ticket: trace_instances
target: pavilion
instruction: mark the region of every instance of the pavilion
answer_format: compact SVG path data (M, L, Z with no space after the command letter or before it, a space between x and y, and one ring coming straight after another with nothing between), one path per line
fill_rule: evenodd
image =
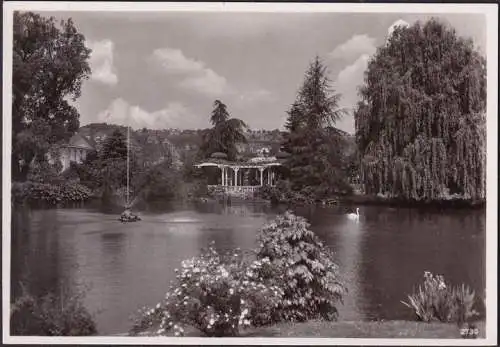
M215 182L209 182L208 187L212 189L219 189L230 195L234 193L247 193L252 194L260 188L264 186L275 186L279 174L277 168L282 165L282 159L275 157L257 157L244 161L229 161L225 159L226 155L222 153L214 153L211 158L194 165L198 168L212 167L220 169L220 175Z

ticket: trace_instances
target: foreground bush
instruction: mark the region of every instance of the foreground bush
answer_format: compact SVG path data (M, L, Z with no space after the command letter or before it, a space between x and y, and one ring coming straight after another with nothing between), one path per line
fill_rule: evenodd
M319 319L334 320L338 318L337 304L341 302L346 289L339 277L337 265L333 262L333 253L326 248L316 235L310 229L307 220L288 211L284 214L279 216L272 222L264 227L258 237L260 243L257 255L258 259L265 260L269 264L259 269L259 276L263 281L270 280L280 285L284 292L284 297L278 308L278 320L293 321L305 321L311 319Z
M166 334L173 330L175 336L183 335L187 326L195 327L208 336L238 336L242 327L270 325L282 321L302 321L319 318L334 321L338 316L336 305L341 301L346 290L339 278L337 266L333 261L332 254L319 240L315 234L308 229L309 225L305 219L286 212L264 227L258 237L260 244L255 253L245 256L239 250L221 256L212 246L200 256L182 262L182 269L177 276L177 285L166 294L165 299L154 307L141 310L130 334L146 333L152 335Z
M429 272L424 272L424 284L420 286L416 292L408 296L409 303L403 302L402 303L413 310L418 320L428 322L437 320L443 322L455 322L460 325L466 322L471 318L478 314L473 308L475 301L475 293L467 286L463 285L453 287L446 283L443 276L435 276Z
M97 332L95 323L89 313L82 304L81 294L73 295L62 293L57 296L51 293L39 298L36 298L30 294L23 288L23 295L14 302L11 307L11 335L18 335L43 336L84 336L93 335Z
M177 275L177 285L168 292L163 300L153 308L141 310L131 331L133 335L145 332L152 335L159 335L168 334L171 330L177 336L182 336L187 326L195 327L208 336L238 336L242 327L256 326L271 323L274 311L280 302L283 294L280 288L268 282L261 281L257 275L264 262L256 261L250 262L238 251L223 255L219 254L212 245L209 249L197 257L182 262L182 268Z

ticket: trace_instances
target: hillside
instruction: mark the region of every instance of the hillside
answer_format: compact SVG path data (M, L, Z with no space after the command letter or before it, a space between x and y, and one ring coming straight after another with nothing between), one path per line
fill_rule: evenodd
M145 165L153 165L162 161L171 156L175 161L179 161L179 154L174 145L159 131L149 130L144 131L144 129L138 131L130 130L130 143L131 149L140 156ZM93 123L79 128L78 133L96 144L96 149L99 150L105 139L109 136L117 129L126 136L127 132L127 127L112 124L100 123Z
M136 152L140 153L145 162L150 163L155 163L171 155L177 160L182 160L197 153L202 141L203 135L208 129L191 129L187 130L169 129L155 130L143 128L139 130L133 130L130 132L131 138L131 146ZM258 155L262 150L267 149L273 156L279 152L283 139L284 133L277 129L271 130L256 130L252 129L246 131L247 143L242 143L238 145L240 151L242 155L247 156ZM127 130L125 126L103 123L93 123L84 126L79 129L78 133L92 140L98 148L106 138L118 129L125 135ZM354 136L348 134L336 128L332 128L331 131L337 134L344 135L349 144L349 151L353 150L354 146Z

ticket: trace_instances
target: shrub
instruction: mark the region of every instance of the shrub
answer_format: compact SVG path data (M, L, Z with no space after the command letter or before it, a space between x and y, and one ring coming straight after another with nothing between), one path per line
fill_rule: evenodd
M424 274L424 284L418 287L418 291L408 296L409 303L402 301L404 305L412 309L415 313L417 320L428 322L435 320L443 322L455 322L460 325L478 314L473 308L475 300L475 293L468 287L464 285L453 287L445 283L444 277L439 275L435 276L431 273L426 271Z
M206 180L192 180L192 182L188 183L185 185L186 189L186 197L189 199L196 199L202 197L208 197L209 193Z
M178 271L177 278L178 285L166 294L165 298L153 308L146 308L141 310L131 331L133 335L145 332L154 335L163 335L173 330L175 336L184 335L186 326L195 327L208 336L239 336L240 328L265 324L272 322L273 312L281 300L283 294L279 287L272 285L268 282L259 281L257 274L266 261L255 261L251 263L238 251L222 255L217 252L212 244L209 249L199 256L182 262L182 269Z
M284 292L284 297L278 308L279 320L303 321L321 318L328 320L338 319L337 303L341 302L346 289L339 277L337 265L334 263L332 254L309 228L306 219L287 211L262 229L258 237L260 244L257 254L259 260L269 259L269 263L259 269L259 276L263 281L270 280L282 287Z
M75 182L68 182L58 185L43 183L35 183L27 184L27 196L30 202L44 202L55 205L60 203L75 202L83 201L89 198L91 192L87 187Z
M93 335L97 332L95 323L89 313L82 304L81 298L81 294L76 294L62 293L59 295L49 293L39 298L36 298L30 294L22 286L23 294L12 304L11 311L11 331L13 335L52 336L84 336Z
M14 182L12 183L11 194L11 199L12 203L18 204L22 204L26 202L27 201L31 184L28 182Z
M290 182L286 180L278 181L277 186L263 186L259 191L259 196L264 199L269 200L273 203L277 204L284 203L289 203L307 205L316 203L327 196L322 186L318 187L305 186L300 190L292 190Z

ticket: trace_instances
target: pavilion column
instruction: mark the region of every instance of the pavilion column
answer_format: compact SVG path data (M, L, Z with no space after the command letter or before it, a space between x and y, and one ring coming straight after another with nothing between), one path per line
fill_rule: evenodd
M224 167L220 167L221 171L221 185L224 186Z
M260 186L263 186L263 174L264 168L259 168L260 174Z
M238 186L238 174L239 168L234 168L234 181L235 179L234 184L236 186Z

